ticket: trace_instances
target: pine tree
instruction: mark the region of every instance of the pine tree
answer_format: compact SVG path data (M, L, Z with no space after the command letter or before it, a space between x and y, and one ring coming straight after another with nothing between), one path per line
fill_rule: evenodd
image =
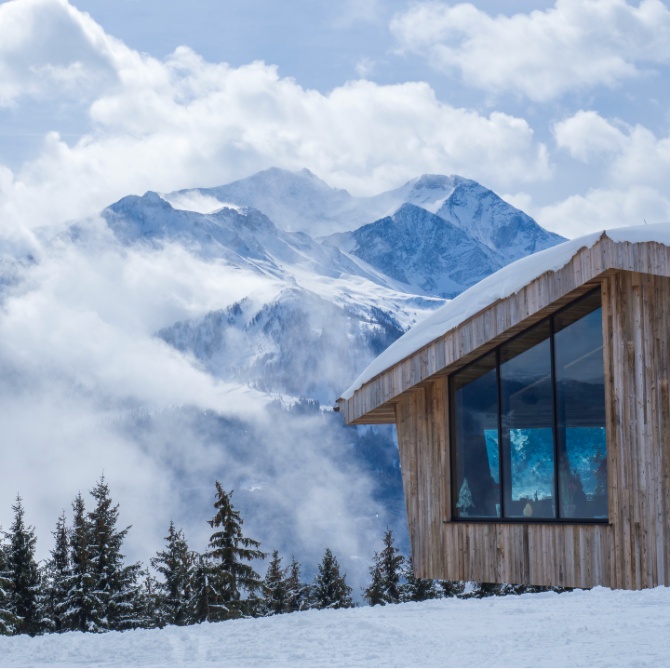
M286 571L282 569L281 564L282 560L277 550L273 551L271 560L268 566L265 578L263 582L263 590L264 596L263 613L268 616L287 612L289 605L289 595Z
M85 632L96 630L95 614L100 608L94 589L95 582L92 572L91 549L91 530L82 495L78 493L72 505L73 509L73 523L70 533L70 561L69 574L66 582L67 594L63 605L62 630Z
M239 511L234 508L231 502L232 492L226 493L217 480L216 485L215 515L209 522L211 527L217 529L210 537L209 550L205 555L212 563L212 587L216 593L216 602L210 605L210 615L220 620L250 616L255 613L257 602L255 595L261 588L261 578L248 562L254 560L265 558L265 554L258 549L261 543L243 535L241 529L243 522Z
M387 528L384 537L384 547L380 553L374 552L373 565L370 569L372 580L371 584L364 590L364 596L370 605L394 603L400 602L400 584L404 559L394 544L392 531Z
M103 477L90 492L96 504L94 510L88 514L90 529L90 550L91 572L93 579L93 593L96 605L92 613L93 628L98 631L111 630L121 630L138 626L140 622L136 620L135 604L139 587L137 581L140 564L124 565L124 556L121 552L121 547L130 527L120 530L116 529L120 506L112 504L109 489Z
M16 631L16 617L13 612L11 600L13 584L9 573L7 555L7 549L4 540L4 533L0 527L0 635L13 635Z
M292 556L292 561L287 571L286 581L287 599L287 607L286 612L294 612L309 608L309 586L302 582L300 575L301 571L301 567L298 561Z
M7 548L7 565L9 577L12 583L10 600L12 613L16 616L16 632L34 635L41 632L39 605L40 588L41 584L39 570L34 557L35 553L36 537L33 528L25 526L24 517L24 510L21 497L17 495L16 502L12 507L14 514L14 519L8 534L9 540Z
M205 555L194 553L192 557L191 597L188 610L189 614L188 624L219 620L217 606L218 594L213 585L214 581L214 567L212 563Z
M151 575L148 570L140 570L138 577L142 587L137 590L134 605L136 627L144 628L163 628L167 623L165 616L161 594L157 582Z
M65 512L63 511L57 522L56 529L53 533L55 542L54 547L51 551L51 556L45 565L43 580L43 596L41 604L42 616L45 628L50 631L61 632L64 628L63 614L68 592L68 584L71 573L69 534L66 524Z
M419 602L431 599L438 599L442 597L442 591L440 584L430 579L417 578L414 572L413 561L411 557L405 563L404 577L405 581L400 588L400 598L402 602Z
M317 609L333 608L331 609L349 608L354 606L351 596L352 589L346 583L346 574L341 575L338 561L328 547L321 562L318 567L318 572L313 583L310 595L310 606Z
M166 550L157 553L155 558L151 558L151 563L164 580L156 583L156 589L160 599L160 607L166 624L175 625L186 625L189 621L190 615L189 611L191 595L193 560L182 530L177 531L171 520L168 532Z
M441 580L438 582L442 591L441 596L446 598L455 597L462 597L466 587L466 582L447 580Z
M385 582L382 570L381 559L377 551L373 558L373 564L370 569L372 580L370 584L365 589L363 593L365 599L370 606L383 605L387 604L385 597Z

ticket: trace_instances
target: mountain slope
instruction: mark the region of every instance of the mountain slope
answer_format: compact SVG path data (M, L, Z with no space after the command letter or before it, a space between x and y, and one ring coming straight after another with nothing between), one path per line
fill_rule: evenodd
M454 181L454 189L437 210L436 214L459 228L494 251L504 260L503 265L523 257L563 242L565 238L541 228L532 218L504 201L495 193L472 180L456 177Z
M497 254L479 241L473 239L464 231L425 209L412 204L404 204L393 215L364 226L353 232L336 234L325 239L326 243L337 246L362 259L391 277L412 287L417 291L448 298L453 297L502 266Z

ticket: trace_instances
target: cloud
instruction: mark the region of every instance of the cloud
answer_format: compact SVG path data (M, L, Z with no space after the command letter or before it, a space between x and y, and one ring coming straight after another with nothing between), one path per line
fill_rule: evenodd
M419 2L393 17L390 28L402 52L416 53L428 59L432 66L445 72L458 74L466 84L497 94L516 93L537 101L546 101L571 91L599 86L615 87L632 78L643 76L647 67L670 62L670 10L659 0L643 0L637 4L619 0L558 0L551 9L523 14L493 16L469 3L452 5L446 2L430 1Z
M35 226L90 214L127 193L221 184L273 165L293 169L307 167L333 185L368 194L394 187L422 172L463 173L501 190L514 182L529 182L547 179L551 173L546 147L535 139L532 129L525 120L499 112L484 115L440 102L428 84L418 82L384 86L365 80L346 83L325 94L299 86L293 79L280 77L275 67L259 62L237 67L205 61L193 51L182 46L162 62L134 51L106 35L91 19L61 0L27 0L0 6L7 15L19 14L27 24L38 24L47 8L50 19L74 33L70 56L56 56L58 36L50 30L41 63L80 64L84 72L105 72L105 77L83 76L75 80L90 127L78 141L69 141L55 129L46 135L38 154L3 179L2 217ZM18 105L23 96L41 95L46 103L60 99L62 91L58 78L35 79L30 61L39 32L29 30L12 46L10 67L12 86L4 96ZM12 22L0 21L0 44L4 44Z
M581 110L571 117L554 125L553 133L558 147L568 151L572 157L587 163L594 158L601 158L605 155L617 153L622 150L626 141L625 131L617 127L602 117L597 112Z
M0 107L14 105L24 96L42 100L52 98L56 95L60 98L90 98L98 92L118 82L118 62L124 58L132 58L132 52L124 47L120 42L109 36L86 14L78 11L63 0L11 0L0 5Z
M632 125L606 119L595 111L579 111L574 115L554 125L554 135L558 147L568 152L570 156L582 162L601 168L610 184L625 187L635 185L664 190L670 178L670 136L658 137L649 129L640 124Z
M570 237L574 237L601 230L625 226L643 225L645 222L650 223L670 222L670 198L653 188L646 186L631 186L624 188L605 188L589 189L585 195L574 195L547 206L528 209L540 224L549 229Z
M147 561L162 545L170 519L184 528L193 549L204 550L208 542L215 478L236 492L235 500L246 521L245 531L264 542L264 549L277 548L314 568L327 544L337 552L355 580L367 577L366 568L350 557L369 554L367 542L385 515L372 497L373 483L351 456L351 434L319 414L304 416L266 408L270 397L251 388L210 376L193 357L179 353L153 334L161 327L227 306L245 296L262 304L280 290L275 280L191 255L179 246L124 248L94 219L75 244L63 236L37 246L39 261L26 267L0 303L0 403L3 419L3 467L0 476L0 525L8 527L15 493L23 495L28 522L37 526L39 558L46 558L51 545L50 533L62 508L71 520L70 504L77 492L87 493L103 472L121 508L121 525L133 524L125 548L131 559ZM233 359L241 353L230 348L225 353Z

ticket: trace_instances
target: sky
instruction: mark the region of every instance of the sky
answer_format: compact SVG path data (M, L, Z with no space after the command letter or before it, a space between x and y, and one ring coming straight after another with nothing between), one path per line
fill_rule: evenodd
M252 0L77 0L9 0L0 4L0 210L7 229L33 228L94 213L127 193L219 185L274 165L295 170L307 167L331 185L359 194L376 194L424 173L458 174L476 179L536 218L541 225L570 237L608 227L670 221L670 200L664 187L670 175L670 119L668 113L668 64L670 60L670 8L659 0L558 0L552 3L515 0L463 3L434 0L343 0L339 2Z
M425 173L458 174L479 181L536 218L541 225L569 237L617 226L670 221L670 139L669 116L670 8L658 0L577 0L456 3L395 0L286 0L10 0L0 3L0 449L0 522L6 529L17 491L24 496L27 519L38 528L40 558L47 555L49 531L80 489L86 494L103 472L121 506L123 524L134 524L129 555L145 561L158 547L172 517L200 544L209 530L203 523L216 472L243 492L258 489L256 477L276 485L274 505L292 515L297 535L311 538L312 560L327 542L338 540L333 549L367 561L371 526L360 519L360 509L374 510L369 481L336 451L347 446L343 436L320 437L323 428L315 418L304 421L301 441L288 429L281 436L264 408L268 397L212 377L194 362L154 336L158 329L223 308L251 293L265 294L271 287L251 274L228 274L218 265L170 245L148 252L119 246L95 214L127 194L221 185L272 166L295 170L307 168L331 185L358 195L378 194ZM253 425L262 463L260 475L236 443L222 445L193 418L223 409L230 418ZM70 221L85 218L92 233L86 246L71 244L56 234ZM346 536L352 523L362 525L355 537Z

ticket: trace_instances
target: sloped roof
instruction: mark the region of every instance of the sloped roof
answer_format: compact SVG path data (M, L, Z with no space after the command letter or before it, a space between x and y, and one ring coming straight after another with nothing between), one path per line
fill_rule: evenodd
M406 333L377 357L342 395L338 402L345 410L345 420L354 422L412 386L438 371L430 362L421 361L413 366L426 371L408 374L396 370L400 363L406 362L459 328L474 317L483 313L489 308L517 294L543 276L555 275L576 261L578 255L589 254L589 269L578 271L575 278L565 284L563 294L586 282L608 269L623 269L654 272L648 261L632 258L625 260L631 253L616 252L612 247L654 243L670 249L670 224L654 224L608 230L574 239L519 260L505 267L476 284L437 310ZM386 387L375 389L372 400L369 391L363 406L355 402L357 393L373 381ZM383 384L383 377L387 377L394 371L395 381ZM590 258L595 246L602 247L597 254L598 259ZM445 364L452 362L448 355L443 359ZM424 351L429 358L434 352ZM562 294L560 285L558 291L555 296Z

